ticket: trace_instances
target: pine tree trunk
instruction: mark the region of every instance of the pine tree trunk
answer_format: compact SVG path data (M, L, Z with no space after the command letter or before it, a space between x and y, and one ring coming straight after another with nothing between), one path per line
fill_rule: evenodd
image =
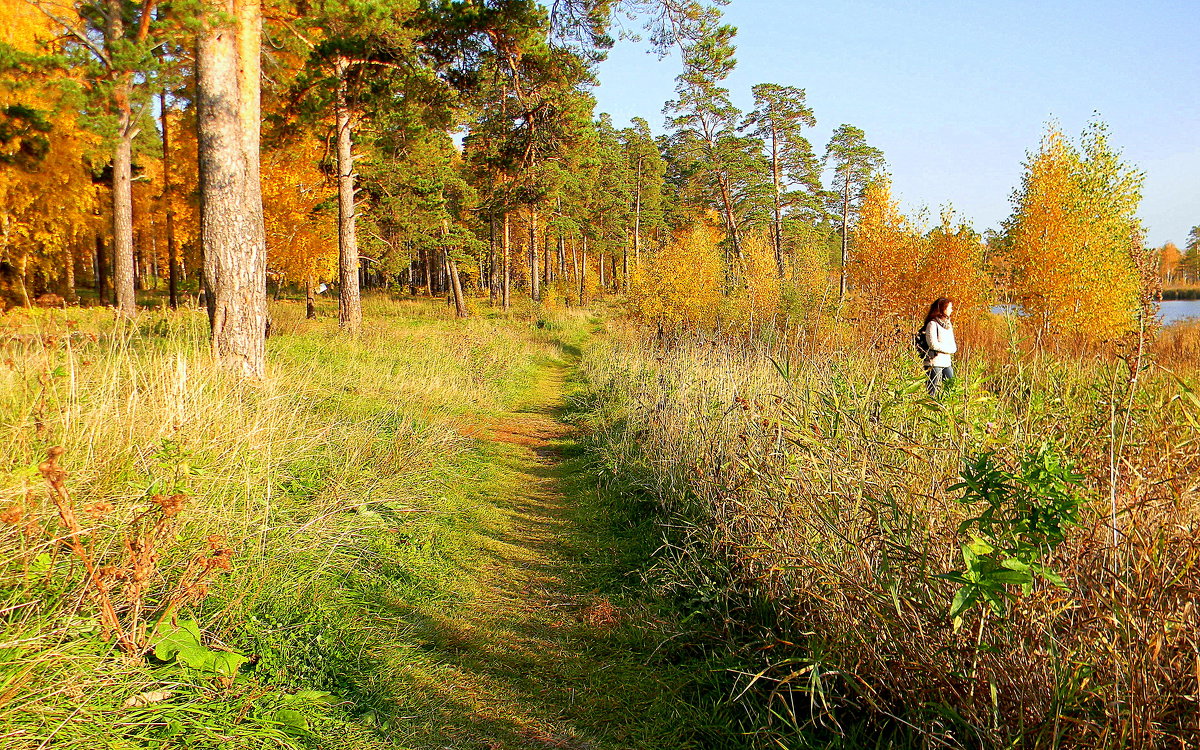
M642 176L643 164L642 159L638 159L638 172L636 186L635 217L634 224L634 253L635 265L640 265L641 240L640 227L640 223L642 203Z
M586 293L585 281L587 266L587 240L586 235L583 235L581 241L581 256L578 279L579 287L579 303L581 307L586 304Z
M305 289L306 299L306 319L316 319L315 300L315 291L314 289L315 283L313 278L310 274L306 279Z
M132 316L136 311L136 306L132 208L132 142L138 131L132 120L130 97L131 77L126 73L110 70L109 80L112 85L113 104L117 113L117 134L112 157L113 235L113 286L118 314ZM124 11L122 0L106 0L104 13L105 25L104 34L106 50L111 57L125 36Z
M107 304L108 277L107 268L108 264L104 238L102 233L98 231L95 237L95 250L94 273L95 289L99 303L103 306Z
M339 58L336 65L337 82L336 109L339 217L339 325L351 335L358 335L361 330L362 317L359 281L359 259L355 223L355 178L353 163L351 123L347 99L347 76L349 64L345 58Z
M489 297L489 305L494 307L497 300L497 292L498 280L496 270L496 246L497 242L496 221L495 216L491 215L489 222L489 239L488 262L488 270L487 274Z
M778 151L778 137L774 125L771 127L771 149L773 192L773 211L774 215L772 239L778 275L782 279L784 272L783 260L782 223L782 179L781 168Z
M571 250L572 270L573 270L574 278L579 284L579 289L580 293L577 297L580 305L582 305L582 287L580 271L580 267L578 253L578 247L572 242Z
M115 303L119 314L131 316L136 312L132 206L132 187L131 138L119 135L113 158L112 190L113 194L113 235L114 241L113 254ZM130 115L127 109L121 113L122 122L121 131L128 131L127 119Z
M601 250L598 254L598 291L602 292L606 289L605 282L605 263L604 254Z
M841 251L840 256L841 262L839 292L839 300L844 299L847 291L848 233L848 221L850 188L849 171L848 168L844 186L841 229Z
M536 302L540 301L541 297L539 285L539 273L537 259L537 214L535 206L531 203L529 210L529 270L531 299Z
M174 227L175 215L173 203L173 193L171 179L171 162L167 100L165 90L160 96L162 140L163 196L166 209L166 236L168 255L168 280L169 304L172 309L177 308L179 279L178 270L178 255Z
M447 256L447 267L456 315L457 318L464 318L468 317L468 313L464 297L456 261Z
M504 310L508 310L510 306L511 272L510 255L511 248L510 227L510 220L508 212L504 212L502 222L503 222L502 245L502 306Z
M213 353L221 364L247 377L260 378L265 374L266 295L265 246L258 174L259 73L260 7L256 0L217 0L208 27L201 32L197 48L198 141L201 206L200 238L204 254L206 296L210 311Z

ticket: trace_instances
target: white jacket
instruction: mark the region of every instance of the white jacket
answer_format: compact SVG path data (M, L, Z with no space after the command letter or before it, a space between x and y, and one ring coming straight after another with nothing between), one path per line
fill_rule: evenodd
M930 349L930 354L925 363L927 367L952 367L951 355L956 354L957 348L952 325L944 325L932 319L925 328L925 336Z

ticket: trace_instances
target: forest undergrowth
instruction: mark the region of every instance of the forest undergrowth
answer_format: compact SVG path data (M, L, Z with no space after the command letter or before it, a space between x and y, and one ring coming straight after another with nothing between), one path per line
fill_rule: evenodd
M749 728L765 747L816 743L852 747L882 742L925 747L1183 747L1199 741L1200 634L1195 602L1200 590L1197 502L1200 497L1200 423L1194 326L1166 330L1153 350L1095 353L1038 351L1013 338L986 349L968 347L956 368L960 376L940 398L927 397L918 359L908 344L834 329L777 341L620 327L586 354L580 370L590 385L579 408L593 415L587 450L610 485L643 497L659 518L664 538L650 578L732 650Z

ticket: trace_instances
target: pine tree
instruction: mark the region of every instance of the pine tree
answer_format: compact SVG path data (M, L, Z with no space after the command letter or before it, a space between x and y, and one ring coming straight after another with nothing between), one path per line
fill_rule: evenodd
M769 164L772 195L771 239L778 271L782 275L784 268L784 215L789 209L813 219L820 211L821 186L820 181L820 164L803 132L803 127L815 127L816 121L812 111L805 102L805 90L774 84L757 84L752 89L756 108L747 116L745 126L764 143Z
M626 159L632 178L633 247L635 263L640 263L643 250L643 237L656 234L662 229L664 215L663 208L663 185L666 169L666 164L652 135L647 121L641 118L634 118L630 127L622 130L619 135L625 150Z
M839 297L844 299L847 287L847 272L850 225L855 218L867 187L874 176L883 168L884 160L882 152L866 143L865 134L861 129L849 124L842 124L835 130L826 148L825 161L833 163L834 175L832 187L835 196L834 211L840 218L840 232L841 236Z
M252 379L265 375L266 291L266 252L259 169L261 7L257 0L222 0L214 4L198 40L196 73L199 116L198 139L200 190L200 232L204 254L214 355L222 364Z
M149 117L149 103L152 93L147 82L159 63L153 51L165 43L168 26L158 17L158 0L74 0L66 7L50 0L30 0L60 27L70 40L79 60L90 68L93 85L90 92L104 110L95 124L99 133L116 133L108 138L111 144L112 226L116 305L121 314L132 315L136 310L135 290L133 192L133 163L134 141L140 132L154 128Z

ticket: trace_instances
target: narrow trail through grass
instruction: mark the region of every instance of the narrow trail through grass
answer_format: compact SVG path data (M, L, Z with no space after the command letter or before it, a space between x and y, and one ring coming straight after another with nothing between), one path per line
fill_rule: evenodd
M474 570L465 578L473 588L451 607L419 606L407 612L409 647L395 657L402 661L391 693L405 703L388 736L405 748L677 748L713 746L699 737L704 727L694 702L681 694L695 684L662 648L673 632L637 594L631 570L645 554L646 539L625 532L589 478L574 429L563 421L564 400L577 350L565 345L563 359L538 362L535 380L512 411L488 415L465 415L461 431L476 441L480 468L458 491L474 500L475 522L460 530Z

